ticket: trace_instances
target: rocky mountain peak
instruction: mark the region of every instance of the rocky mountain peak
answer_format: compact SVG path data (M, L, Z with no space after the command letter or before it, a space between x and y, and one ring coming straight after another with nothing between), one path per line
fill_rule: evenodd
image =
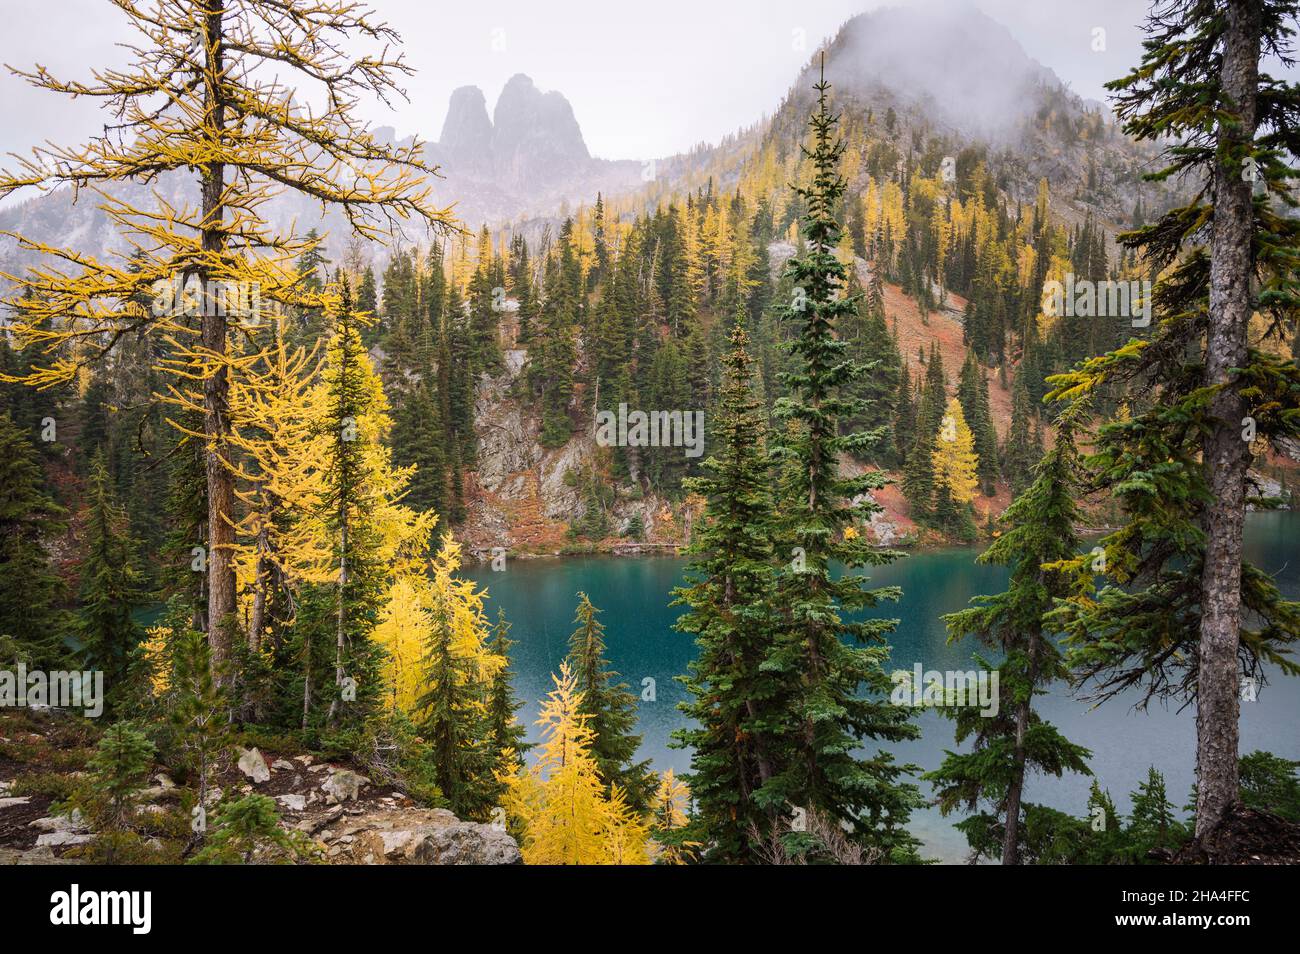
M467 168L487 172L491 167L493 124L489 117L483 92L477 86L463 86L453 91L439 141L439 145L448 161Z
M557 91L541 92L529 77L518 73L507 82L497 102L493 116L494 134L494 151L499 163L504 161L508 165L516 161L522 150L540 150L540 157L556 161L584 162L591 157L568 99Z
M591 158L570 103L559 91L542 92L525 74L516 74L504 85L490 120L483 92L477 87L465 86L453 91L438 147L450 173L489 179L498 187L529 190L544 189L589 166Z

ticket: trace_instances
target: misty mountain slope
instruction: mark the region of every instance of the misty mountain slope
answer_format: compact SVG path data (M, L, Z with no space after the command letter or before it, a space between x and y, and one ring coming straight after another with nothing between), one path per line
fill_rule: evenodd
M1141 182L1141 176L1155 168L1156 150L1127 138L1104 107L1079 98L1048 68L1029 57L1004 26L971 6L889 8L859 15L848 21L826 46L825 71L837 107L843 112L842 127L882 122L891 111L895 119L893 160L900 164L903 152L924 153L933 143L955 158L964 149L975 149L995 174L1000 188L1012 202L1032 203L1040 179L1047 179L1055 199L1052 210L1066 225L1077 225L1089 211L1102 220L1112 234L1131 225L1134 208L1157 209L1170 203L1173 193L1165 185ZM806 117L815 103L819 56L813 55L771 117L713 146L658 161L659 179L630 197L633 205L652 208L656 202L709 185L724 191L735 187L770 149L781 163L795 158L806 133Z
M1002 25L971 7L936 7L884 9L852 18L827 46L827 76L849 121L895 110L902 147L937 136L949 138L954 149L983 146L1004 190L1016 201L1031 201L1039 178L1048 178L1056 195L1075 199L1075 207L1056 210L1068 220L1090 207L1113 224L1125 224L1140 195L1147 209L1164 201L1163 189L1138 181L1151 166L1152 154L1124 137L1109 119L1068 91L1049 69L1030 58ZM471 85L454 90L438 141L426 144L426 157L442 174L430 183L434 203L450 206L471 231L484 223L496 228L513 223L533 233L562 220L567 207L593 202L597 193L624 196L627 206L642 208L704 186L711 178L716 189L733 189L765 144L775 143L782 159L798 151L816 77L811 64L803 70L770 118L688 153L656 159L649 168L634 160L612 161L591 157L573 109L560 91L542 91L523 73L510 78L490 114L482 91ZM74 204L67 189L0 211L0 230L18 232L55 246L70 245L93 255L124 246L89 193ZM297 195L283 195L264 210L275 227L302 233L313 227L328 233L327 254L337 260L346 242L342 218ZM177 172L150 186L115 185L114 193L148 204L152 188L170 203L195 202L198 191L190 176ZM0 236L0 267L11 271L32 263L10 238ZM383 126L376 137L393 140L395 131ZM420 243L423 234L400 236L403 243Z

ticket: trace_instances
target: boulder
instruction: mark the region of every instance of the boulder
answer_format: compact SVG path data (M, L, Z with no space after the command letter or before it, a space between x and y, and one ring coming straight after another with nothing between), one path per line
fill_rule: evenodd
M340 803L348 801L354 801L358 799L362 787L369 784L369 779L350 770L340 769L330 775L326 782L322 784L321 788L329 800Z
M56 857L48 846L24 851L6 848L0 848L0 866L11 865L73 865L85 863L78 859L62 858Z
M265 759L256 747L246 750L242 750L237 764L242 773L252 780L256 785L269 780L271 773Z
M90 833L70 831L55 831L39 835L35 847L42 848L67 847L89 843L93 837Z
M286 811L300 812L304 811L306 807L306 799L304 795L295 793L276 796L276 800Z
M79 811L74 809L70 815L56 815L39 818L30 822L28 827L47 832L83 832L87 830L84 818Z
M515 864L522 862L518 845L508 833L491 825L462 821L445 809L399 809L393 808L347 817L336 827L322 835L322 841L331 846L350 845L350 861L361 864ZM341 859L349 857L345 852L335 851L335 856Z
M504 830L489 825L467 822L458 823L432 832L419 841L413 853L413 861L417 864L459 865L506 865L523 863L521 853L516 841Z

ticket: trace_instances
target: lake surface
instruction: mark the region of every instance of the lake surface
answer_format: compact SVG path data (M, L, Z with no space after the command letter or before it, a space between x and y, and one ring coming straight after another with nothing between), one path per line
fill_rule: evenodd
M565 656L579 591L585 591L602 613L610 662L639 696L645 678L654 679L655 702L640 702L641 758L649 757L657 770L689 771L690 752L669 747L671 732L686 722L676 707L687 695L675 678L695 655L692 637L672 629L681 608L669 608L670 590L681 582L686 559L664 557L571 557L509 561L499 573L482 564L465 574L488 589L487 611L492 619L500 606L510 620L516 688L524 705L519 714L535 742L538 703L552 687L551 676ZM1092 771L1123 813L1129 809L1129 795L1153 765L1165 775L1170 799L1177 807L1185 803L1194 778L1195 711L1154 706L1146 712L1134 712L1131 699L1116 699L1096 708L1059 690L1038 700L1039 711L1070 739L1093 750ZM892 637L891 669L970 669L974 642L949 647L940 615L965 607L973 595L1002 591L1008 578L1005 568L975 565L980 548L954 548L916 553L871 573L872 585L901 585L904 597L877 614L901 620ZM1241 752L1266 749L1289 759L1300 759L1300 680L1279 677L1260 689L1257 702L1242 704ZM1247 559L1272 574L1288 598L1300 597L1300 513L1262 513L1248 516L1246 539ZM900 761L918 764L924 772L938 767L946 750L954 747L952 723L933 711L919 714L920 739L888 746ZM951 824L962 816L943 817L931 807L913 815L912 829L924 843L926 854L951 863L965 859L966 839ZM1025 798L1083 817L1090 780L1079 776L1030 778ZM928 783L920 784L924 796L933 794Z

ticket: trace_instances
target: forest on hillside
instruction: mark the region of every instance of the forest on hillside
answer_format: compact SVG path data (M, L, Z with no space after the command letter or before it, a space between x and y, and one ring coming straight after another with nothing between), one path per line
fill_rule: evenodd
M121 244L104 254L14 230L1 233L26 264L0 274L0 852L18 863L178 864L879 865L933 863L914 818L930 806L955 823L972 864L1129 865L1300 861L1300 764L1285 728L1268 751L1241 745L1242 706L1263 687L1294 692L1300 601L1242 550L1248 513L1291 508L1300 454L1300 228L1295 191L1300 86L1268 70L1289 67L1300 4L1286 0L1167 0L1147 16L1144 52L1099 109L1041 82L1013 147L969 136L852 79L854 22L816 52L773 117L625 193L598 192L550 217L467 223L431 198L441 173L420 141L377 137L357 104L404 95L400 35L352 0L121 0L116 10L136 32L129 65L71 80L32 66L0 80L106 106L104 134L15 156L0 174L0 200L71 189L98 208ZM535 710L518 696L516 639L521 627L467 571L543 553L657 551L689 561L671 595L677 638L694 643L675 740L690 770L657 769L643 749L640 710L656 689L616 670L607 643L620 615L575 591L564 654ZM1042 701L1055 692L1109 707L1170 706L1195 727L1195 784L1184 800L1153 764L1123 812L1092 766L1096 753L1055 725ZM891 654L903 588L870 580L920 546L973 545L1007 582L941 619L949 643L969 654L969 670L910 678ZM943 715L943 762L924 770L888 748L919 738L921 712ZM284 226L269 211L288 192L332 211L329 223ZM1076 775L1091 789L1082 815L1029 799ZM1033 150L1075 157L1067 174L1038 174ZM158 184L180 180L190 189L179 203Z

